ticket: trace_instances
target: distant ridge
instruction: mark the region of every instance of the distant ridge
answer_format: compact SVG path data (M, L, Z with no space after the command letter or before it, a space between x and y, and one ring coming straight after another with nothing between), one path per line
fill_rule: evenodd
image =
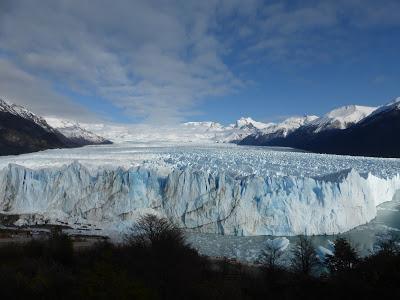
M51 117L46 117L45 120L53 127L59 131L73 143L79 146L92 145L108 144L112 144L112 142L83 128L79 123L74 121L63 119Z

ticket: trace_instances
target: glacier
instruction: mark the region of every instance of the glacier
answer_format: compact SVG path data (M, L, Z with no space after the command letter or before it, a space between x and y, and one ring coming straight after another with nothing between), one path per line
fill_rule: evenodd
M400 160L329 155L295 152L289 149L276 149L230 145L191 145L123 143L114 145L90 146L78 149L58 149L23 155L0 158L0 213L41 216L18 220L19 225L31 222L63 222L73 226L77 224L92 224L104 230L125 231L143 213L153 213L170 218L181 227L194 232L244 236L261 235L288 236L302 234L340 234L375 218L378 205L391 200L400 188Z

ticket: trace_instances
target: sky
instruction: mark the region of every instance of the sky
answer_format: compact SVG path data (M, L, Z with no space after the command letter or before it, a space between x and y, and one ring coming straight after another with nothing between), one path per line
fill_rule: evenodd
M190 0L172 1L156 0L43 0L39 1L19 0L0 0L0 98L26 106L40 115L63 117L80 121L161 124L187 121L210 120L228 124L242 116L250 116L259 121L278 121L290 116L309 115L321 115L336 107L351 104L379 106L400 95L400 0L336 0L312 1L210 0L206 1Z

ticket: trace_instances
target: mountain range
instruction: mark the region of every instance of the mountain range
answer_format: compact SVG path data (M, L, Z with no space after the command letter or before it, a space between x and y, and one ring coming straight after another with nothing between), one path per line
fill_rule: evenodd
M312 115L297 117L292 117L278 123L267 123L256 121L249 117L242 117L234 123L226 126L216 122L205 121L201 122L189 122L176 125L160 126L125 124L82 123L54 117L40 117L20 106L6 102L0 99L0 155L17 154L36 151L52 148L78 147L88 145L108 144L114 142L139 142L144 143L153 142L235 143L239 145L271 146L290 147L312 152L348 155L386 157L400 157L400 143L396 137L400 129L400 97L381 107L371 107L356 105L350 105L337 108L320 117Z
M313 152L346 155L385 157L400 157L400 141L396 137L400 131L400 96L388 104L377 108L371 107L352 105L342 107L335 109L321 117L306 123L294 130L285 136L274 136L267 132L260 130L242 139L238 144L242 145L275 146L291 147Z

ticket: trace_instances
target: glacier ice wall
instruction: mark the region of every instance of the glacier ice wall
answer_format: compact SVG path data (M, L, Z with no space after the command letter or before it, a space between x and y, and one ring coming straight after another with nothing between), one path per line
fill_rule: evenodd
M201 232L241 235L284 235L309 234L330 234L343 232L372 220L376 215L376 206L392 199L396 191L400 189L400 176L396 175L386 178L381 178L371 174L362 175L352 169L322 177L270 175L264 177L255 175L241 176L223 172L209 172L188 167L177 168L166 174L142 167L89 170L77 161L66 166L40 169L31 169L15 164L10 164L0 171L0 211L5 213L26 214L44 214L50 219L57 219L72 224L76 221L109 226L126 226L135 220L140 213L153 212L169 217L183 227Z

